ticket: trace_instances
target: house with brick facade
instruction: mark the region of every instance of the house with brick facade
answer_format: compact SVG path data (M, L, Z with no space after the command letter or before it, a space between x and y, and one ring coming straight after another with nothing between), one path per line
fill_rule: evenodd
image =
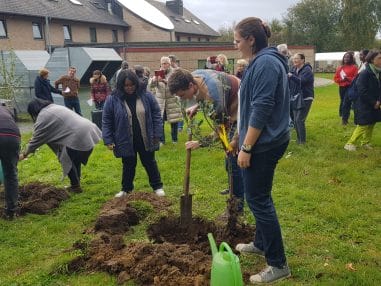
M225 54L229 60L231 70L233 70L235 61L239 58L239 54L232 43L218 42L219 34L185 7L182 0L71 0L7 0L0 2L0 50L46 50L50 54L57 48L82 47L94 47L111 48L117 51L121 58L127 60L131 66L138 64L155 69L159 66L160 56L172 54L176 55L182 67L191 70L204 67L206 57L221 53ZM156 19L164 19L169 25L162 24Z

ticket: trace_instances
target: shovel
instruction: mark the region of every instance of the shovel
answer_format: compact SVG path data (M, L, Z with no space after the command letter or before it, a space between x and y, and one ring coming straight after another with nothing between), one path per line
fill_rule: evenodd
M183 226L187 226L191 224L192 220L192 196L189 192L190 173L191 153L191 149L187 149L186 152L186 162L184 179L184 183L183 187L184 191L183 195L181 196L180 205L180 224ZM192 134L190 129L188 132L188 141L192 141Z

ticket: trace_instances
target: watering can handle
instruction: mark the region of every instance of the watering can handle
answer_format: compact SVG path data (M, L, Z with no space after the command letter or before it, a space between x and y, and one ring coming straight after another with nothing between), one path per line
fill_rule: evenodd
M237 276L240 271L239 270L237 267L237 265L235 262L235 257L236 257L231 248L226 242L222 242L220 245L219 250L219 252L226 250L229 255L232 262L233 272L234 277L235 285L240 285L238 284L239 279Z

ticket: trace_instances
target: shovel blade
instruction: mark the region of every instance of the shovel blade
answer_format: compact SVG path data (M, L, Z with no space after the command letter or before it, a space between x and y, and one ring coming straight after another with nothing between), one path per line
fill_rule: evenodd
M183 195L181 196L180 205L180 224L184 226L189 225L190 225L192 221L192 195L188 194L189 195Z

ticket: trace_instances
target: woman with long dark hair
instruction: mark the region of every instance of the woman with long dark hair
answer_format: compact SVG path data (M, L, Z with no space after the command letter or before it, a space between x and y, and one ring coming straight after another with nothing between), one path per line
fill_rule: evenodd
M71 185L69 190L78 193L83 191L80 185L81 173L81 164L86 165L93 148L101 140L101 132L97 126L87 119L81 116L69 109L63 106L54 104L49 101L39 99L35 99L28 104L27 110L35 123L32 137L28 144L27 149L20 156L20 160L26 158L30 153L34 153L36 149L46 143L57 156L61 164L63 171L63 176L68 175Z
M268 39L271 35L270 28L258 18L250 17L239 22L235 28L234 35L235 43L243 58L247 59L249 63L241 82L240 91L239 143L240 149L238 156L238 164L242 169L243 181L246 200L256 220L256 229L254 241L248 244L241 243L236 246L237 251L257 254L265 257L268 265L264 270L250 277L251 283L264 282L272 282L289 276L290 272L286 260L280 227L271 194L274 174L278 161L283 155L288 145L290 139L289 128L289 117L290 111L289 107L288 66L286 57L280 54L275 47L268 47Z
M103 113L103 121L102 128L104 144L111 150L113 150L115 157L122 158L123 167L122 178L122 190L116 194L115 197L122 197L133 191L134 187L133 181L135 176L138 154L143 165L149 177L149 183L156 195L161 196L165 195L161 178L157 163L155 159L155 153L159 148L159 139L161 138L163 130L162 124L163 124L159 106L153 95L143 89L137 76L132 70L125 70L120 72L117 81L117 85L110 96L106 100Z

